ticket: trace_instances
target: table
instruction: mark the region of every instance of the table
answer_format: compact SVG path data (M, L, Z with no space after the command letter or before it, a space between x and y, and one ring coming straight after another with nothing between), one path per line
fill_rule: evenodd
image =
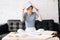
M24 32L24 33L19 34L15 34L15 32L10 32L9 34L2 38L2 40L59 40L59 38L57 37L52 37L45 39L44 39L39 36L32 36L26 35L28 34ZM47 32L47 31L46 30L46 32Z

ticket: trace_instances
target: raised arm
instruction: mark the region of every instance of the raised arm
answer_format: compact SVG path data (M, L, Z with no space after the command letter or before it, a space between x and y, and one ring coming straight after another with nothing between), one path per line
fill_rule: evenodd
M23 8L22 11L22 15L20 20L21 20L22 23L24 20L24 9L26 8Z
M42 18L40 14L39 9L35 8L36 10L36 14L37 12L38 18L36 18L40 21L42 21Z

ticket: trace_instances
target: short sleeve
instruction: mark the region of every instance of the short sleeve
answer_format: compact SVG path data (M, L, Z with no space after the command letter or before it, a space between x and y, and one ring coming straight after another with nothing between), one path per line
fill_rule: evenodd
M35 12L34 11L35 17L36 20L38 17L37 13Z

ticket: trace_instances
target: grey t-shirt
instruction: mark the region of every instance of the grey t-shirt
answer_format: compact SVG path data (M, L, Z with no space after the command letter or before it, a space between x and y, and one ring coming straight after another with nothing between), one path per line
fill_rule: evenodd
M25 26L28 27L35 27L35 21L37 16L36 12L32 12L31 16L30 14L29 16L27 12L23 14L25 15L24 16Z

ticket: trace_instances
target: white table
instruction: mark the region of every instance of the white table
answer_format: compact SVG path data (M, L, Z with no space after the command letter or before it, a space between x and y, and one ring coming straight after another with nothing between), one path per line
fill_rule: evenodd
M59 38L57 37L53 37L45 39L39 38L41 37L37 37L35 36L36 37L30 36L29 36L25 33L23 33L18 35L14 33L16 32L10 32L9 34L2 38L2 40L59 40Z

